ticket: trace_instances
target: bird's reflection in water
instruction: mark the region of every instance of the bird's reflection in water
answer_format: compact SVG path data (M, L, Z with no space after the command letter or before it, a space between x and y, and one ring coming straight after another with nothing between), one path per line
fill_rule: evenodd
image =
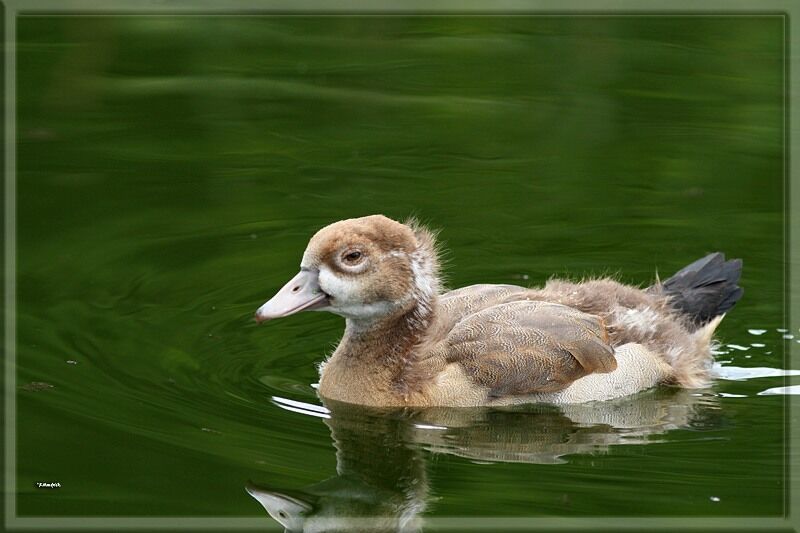
M658 442L669 431L681 428L712 428L719 425L716 397L709 393L662 388L617 401L560 406L536 405L512 408L473 408L379 409L325 401L329 417L325 419L337 452L337 475L300 490L286 490L248 482L247 490L271 515L290 532L357 531L421 531L421 514L428 504L429 490L426 463L429 453L448 453L477 461L552 464L565 462L568 455L606 453L610 446L619 444L634 445Z

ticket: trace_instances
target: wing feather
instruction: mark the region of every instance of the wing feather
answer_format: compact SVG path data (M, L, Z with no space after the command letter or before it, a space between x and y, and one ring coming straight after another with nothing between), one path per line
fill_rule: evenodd
M577 379L589 374L613 371L616 367L613 349L609 344L605 326L600 318L563 305L540 301L527 301L523 300L495 305L470 314L455 324L447 338L448 362L460 364L476 383L488 388L491 396L518 395L561 390Z

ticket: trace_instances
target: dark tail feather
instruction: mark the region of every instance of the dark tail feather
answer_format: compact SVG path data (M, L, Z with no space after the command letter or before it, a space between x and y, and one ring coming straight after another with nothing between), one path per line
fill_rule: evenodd
M702 325L731 309L742 296L744 290L737 285L741 275L742 263L741 259L725 260L724 254L717 252L706 256L685 267L660 285L661 292L670 297L670 304L698 326Z

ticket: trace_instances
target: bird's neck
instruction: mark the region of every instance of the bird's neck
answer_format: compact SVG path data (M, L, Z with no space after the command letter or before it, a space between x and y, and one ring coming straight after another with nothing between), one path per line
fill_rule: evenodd
M436 308L438 300L435 294L428 297L415 300L412 306L392 315L370 321L348 319L342 340L334 353L321 369L320 392L324 397L347 402L367 404L380 403L386 405L389 396L397 399L399 405L411 393L409 379L425 350L421 349L428 339L436 318Z
M381 358L386 362L399 357L403 357L408 350L423 338L433 322L435 314L436 297L422 300L416 300L411 308L403 310L395 314L369 321L352 319L347 320L342 344L350 357L361 358L365 356Z

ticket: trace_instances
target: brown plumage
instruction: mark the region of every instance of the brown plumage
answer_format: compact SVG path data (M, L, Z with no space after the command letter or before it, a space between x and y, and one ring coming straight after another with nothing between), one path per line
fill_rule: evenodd
M742 294L736 283L742 263L726 262L720 254L702 263L694 263L666 282L642 291L607 278L577 282L551 280L542 289L505 285L475 285L443 293L440 286L439 265L434 235L416 222L402 224L378 215L332 223L312 237L302 259L301 272L256 312L259 321L285 316L306 309L328 310L346 318L346 331L334 354L321 366L320 395L335 400L368 405L455 406L492 405L535 401L577 402L615 398L663 383L695 388L708 383L711 363L710 346L712 335L722 316L714 310L721 306L693 298L699 289L730 308ZM680 306L668 283L680 286Z

